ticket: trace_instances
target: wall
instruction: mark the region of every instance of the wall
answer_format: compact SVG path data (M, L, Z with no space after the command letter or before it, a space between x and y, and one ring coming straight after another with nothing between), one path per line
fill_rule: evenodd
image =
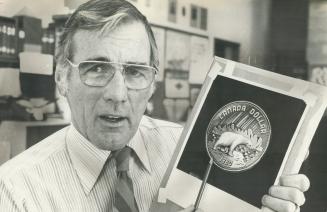
M196 34L207 36L209 39L209 44L207 50L209 57L214 55L214 39L222 39L240 44L240 56L239 61L248 64L263 68L266 67L267 56L269 52L269 36L270 18L271 0L181 0L177 0L177 17L176 23L168 22L168 0L164 1L146 0L137 0L134 4L145 14L150 22L158 25L177 29ZM165 98L165 93L162 89L167 86L163 83L158 86L154 100L154 110L152 115L160 118L173 120L169 115L171 110L181 111L178 113L183 114L182 103L179 104L176 102L170 106L163 104L162 99ZM190 27L190 12L191 4L206 8L208 9L208 23L207 30L201 30ZM197 83L202 82L211 62L205 62L202 68L197 69ZM182 8L186 7L186 15L182 17ZM182 117L179 121L184 120ZM192 81L190 76L190 83ZM175 87L171 85L168 87Z
M177 12L180 14L183 6L187 9L185 19L180 15L177 16L177 23L172 23L168 21L168 0L137 0L135 4L148 18L151 23L183 30L202 35L209 36L210 42L210 55L213 55L214 38L217 38L239 43L241 44L240 53L240 61L244 63L249 63L258 66L264 66L266 54L269 50L267 44L267 40L269 33L269 28L270 8L271 0L177 0ZM45 28L51 20L52 15L57 14L64 14L69 12L68 7L72 8L82 3L86 0L5 0L0 0L0 16L10 16L21 14L29 15L41 18L43 22L42 24ZM194 4L200 6L208 8L208 31L194 29L187 25L190 12L190 4Z
M269 50L267 45L267 41L269 34L270 2L269 0L226 0L214 1L206 0L209 8L209 24L208 28L211 39L216 38L222 39L234 42L240 43L240 62L262 67L263 67L266 55Z
M310 1L309 12L309 20L308 35L307 52L306 56L309 66L309 77L310 81L327 86L327 1Z
M271 40L271 55L275 71L285 75L306 79L307 70L306 55L306 49L308 25L308 21L309 1L305 0L289 0L285 1L281 0L272 1Z
M311 1L309 9L309 28L308 32L307 57L309 64L327 64L327 1Z
M269 52L268 44L269 30L270 10L271 0L184 0L179 0L177 4L177 11L181 14L181 9L184 5L188 9L186 15L189 19L189 8L191 3L203 7L208 8L208 31L197 30L189 26L182 25L186 21L180 16L177 17L177 24L168 22L168 1L156 1L152 0L153 4L148 7L146 4L146 0L138 0L136 4L140 10L144 12L150 21L150 22L169 27L176 28L203 35L209 36L210 43L208 51L210 51L210 55L213 55L214 38L222 39L238 43L240 43L240 62L263 67L266 60L266 53Z
M214 55L214 39L222 39L240 44L240 62L260 67L265 67L269 50L267 43L268 43L269 32L271 0L177 0L177 21L174 23L168 21L168 4L169 0L142 0L132 1L147 17L150 23L161 26L204 36L209 37L209 44L207 50L209 57ZM67 13L78 5L85 2L85 0L1 0L7 2L1 5L3 13L1 15L12 16L18 14L24 14L34 16L42 19L44 27L51 19L52 15ZM206 8L208 9L208 21L207 30L196 29L190 26L191 4ZM201 71L199 71L199 75L197 83L202 83L211 62L205 62ZM182 17L182 8L186 8L186 15ZM159 105L163 105L160 99ZM159 85L157 91L160 91ZM163 60L160 64L164 64ZM158 115L163 118L165 116Z
M48 23L52 22L52 15L57 14L64 14L69 12L68 8L64 6L64 0L0 0L1 4L0 5L0 16L4 16L11 17L15 15L26 15L36 17L41 19L42 21L42 26L47 28L48 24Z

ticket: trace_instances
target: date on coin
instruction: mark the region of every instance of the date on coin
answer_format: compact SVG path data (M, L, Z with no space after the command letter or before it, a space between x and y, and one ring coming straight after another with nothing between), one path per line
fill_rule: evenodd
M234 101L224 106L218 110L212 118L207 128L206 135L206 147L209 155L213 160L214 164L224 170L235 172L247 170L256 165L260 160L266 151L270 142L271 132L271 126L268 118L265 112L257 105L248 101Z

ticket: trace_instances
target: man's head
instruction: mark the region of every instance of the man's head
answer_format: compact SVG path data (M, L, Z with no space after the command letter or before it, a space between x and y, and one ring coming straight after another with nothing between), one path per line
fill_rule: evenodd
M79 132L99 148L110 150L120 149L127 144L136 131L149 99L154 91L154 72L158 65L158 58L157 49L152 31L144 16L131 4L122 0L94 0L81 5L68 20L56 55L57 61L56 80L60 93L67 97L72 113L72 122ZM147 76L143 78L143 73L135 72L136 69L130 68L130 64L138 65L145 71ZM100 61L99 63L89 62L84 61ZM92 67L93 72L89 72Z
M141 22L144 26L146 30L150 44L151 52L150 65L154 67L158 68L159 65L158 52L154 36L150 26L146 18L130 3L124 0L91 0L79 6L66 22L63 35L61 37L59 46L56 52L56 59L57 63L62 64L67 64L66 58L71 59L74 53L72 47L71 47L74 34L79 30L83 29L92 31L94 30L98 30L102 31L107 30L109 31L115 29L118 25L123 25L128 22L132 21L136 21Z

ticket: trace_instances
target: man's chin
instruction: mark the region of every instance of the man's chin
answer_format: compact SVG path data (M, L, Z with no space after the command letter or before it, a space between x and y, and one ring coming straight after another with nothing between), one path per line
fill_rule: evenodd
M127 145L130 139L127 138L126 135L122 136L121 134L111 133L108 136L108 134L103 138L99 138L98 142L96 143L100 144L100 148L105 150L112 151L113 151L121 149Z

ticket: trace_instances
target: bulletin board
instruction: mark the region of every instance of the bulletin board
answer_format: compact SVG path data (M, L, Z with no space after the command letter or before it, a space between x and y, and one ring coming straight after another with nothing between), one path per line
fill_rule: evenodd
M156 78L157 84L156 91L152 98L153 110L151 114L154 117L165 119L176 122L182 122L186 121L190 109L197 96L198 92L192 92L194 86L191 84L201 85L203 82L207 73L208 68L204 69L203 67L205 66L209 67L211 59L209 48L209 41L208 37L201 35L158 25L151 25L157 43L159 58L159 73Z

